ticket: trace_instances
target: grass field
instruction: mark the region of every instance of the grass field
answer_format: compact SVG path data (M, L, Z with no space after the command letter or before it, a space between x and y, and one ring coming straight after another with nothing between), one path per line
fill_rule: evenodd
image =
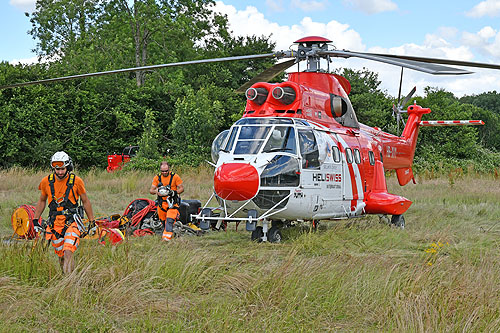
M439 178L417 177L418 185L398 186L393 176L388 181L389 190L412 200L413 204L405 215L407 229L401 230L380 223L377 216L351 220L323 222L317 232L310 232L307 225L284 230L284 242L280 244L258 244L250 242L250 235L240 227L238 231L213 232L201 237L181 237L165 245L156 237L131 238L117 247L98 245L95 240L83 240L77 252L77 268L72 275L62 276L54 253L30 242L2 242L0 246L0 331L46 331L63 332L84 331L116 332L131 331L198 331L216 332L239 331L273 332L374 331L417 332L500 331L500 180L492 176L463 176L451 175ZM143 173L109 173L92 171L82 175L97 216L121 213L132 199L150 196L148 191L153 174ZM35 203L39 195L36 187L44 173L25 170L0 171L0 234L3 239L11 237L10 215L16 206ZM211 192L211 170L201 169L178 170L187 186L184 198L207 199Z

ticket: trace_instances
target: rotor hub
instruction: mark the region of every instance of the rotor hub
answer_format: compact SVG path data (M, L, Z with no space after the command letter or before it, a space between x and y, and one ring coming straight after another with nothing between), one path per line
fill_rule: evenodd
M320 62L321 58L328 59L328 55L325 56L321 51L328 51L328 46L331 40L318 36L310 36L299 39L294 43L298 45L298 60L307 60L307 67L306 72L317 72L322 71L320 68Z

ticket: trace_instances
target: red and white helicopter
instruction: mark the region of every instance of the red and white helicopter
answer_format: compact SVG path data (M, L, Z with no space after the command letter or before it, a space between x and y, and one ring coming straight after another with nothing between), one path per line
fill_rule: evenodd
M281 227L290 221L312 221L360 217L368 214L391 215L391 223L404 229L404 214L413 202L405 198L388 192L384 170L395 170L400 186L414 180L412 166L419 129L426 126L483 125L481 120L422 121L422 116L432 111L414 104L402 111L415 89L393 110L400 121L402 112L407 112L408 118L401 136L387 133L376 127L370 127L359 123L348 97L350 85L346 78L320 69L321 59L330 62L333 57L347 58L355 57L377 61L432 74L460 75L473 72L442 65L453 65L499 69L500 65L442 59L356 52L331 49L330 40L312 35L294 42L297 49L273 53L188 61L69 76L2 86L1 89L118 73L187 65L261 58L291 58L268 69L240 88L240 92L245 92L247 103L243 117L229 129L217 135L212 146L212 157L214 161L214 193L198 214L192 217L199 220L202 230L228 222L246 222L246 229L252 232L252 240L276 242L281 240ZM300 61L306 61L306 71L288 73L288 80L280 83L266 83L272 78ZM216 199L218 208L207 207Z
M412 166L419 129L425 126L483 125L481 120L422 121L422 116L432 111L417 105L410 105L406 111L401 110L414 93L415 89L394 109L399 121L402 112L407 112L408 118L401 136L396 136L359 123L348 97L351 85L344 77L319 70L321 58L330 61L331 57L358 57L378 61L433 74L467 74L472 72L436 64L441 63L500 69L497 65L412 57L361 53L328 49L329 39L313 36L296 40L297 50L281 54L294 59L273 67L257 79L268 79L292 64L303 60L307 60L307 69L303 72L288 73L288 81L280 83L252 82L244 86L247 102L244 114L230 129L219 134L212 146L212 157L215 163L214 192L210 200L217 198L219 215L214 217L213 208L207 208L208 202L197 216L202 228L208 228L208 221L246 221L246 229L252 232L252 240L277 242L281 240L280 227L288 221L337 219L359 217L368 214L391 215L391 223L403 229L405 225L404 214L413 202L405 198L388 192L384 170L395 170L401 187L411 181L415 182Z

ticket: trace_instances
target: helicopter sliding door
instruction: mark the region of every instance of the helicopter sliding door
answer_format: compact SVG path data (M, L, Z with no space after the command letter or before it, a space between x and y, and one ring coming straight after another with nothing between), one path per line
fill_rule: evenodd
M347 215L357 215L361 212L357 211L362 208L361 204L364 196L363 187L363 179L362 158L360 149L360 145L356 136L344 135L338 135L340 145L343 151L342 157L343 161L342 175L343 174L342 190L345 210Z
M299 129L298 132L299 146L300 150L301 168L300 186L305 192L303 203L306 207L307 210L313 214L317 212L319 208L319 196L321 189L319 176L321 175L320 171L319 152L317 142L313 130L309 128L310 129Z
M340 150L337 146L336 134L319 131L315 131L318 143L319 150L320 170L320 174L318 177L320 180L319 208L314 217L315 219L324 218L335 218L345 216L342 188L343 176L343 171L342 160Z

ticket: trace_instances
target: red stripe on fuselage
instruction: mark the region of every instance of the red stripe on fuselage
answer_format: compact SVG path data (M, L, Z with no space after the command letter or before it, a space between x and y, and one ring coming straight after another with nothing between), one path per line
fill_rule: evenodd
M347 159L346 161L348 168L351 181L351 186L353 199L351 201L351 208L350 206L351 211L355 210L357 205L357 201L359 197L358 191L357 189L356 178L352 164L353 163L347 163ZM341 143L334 138L331 133L328 133L332 138L343 155L346 156L344 147L343 147Z

